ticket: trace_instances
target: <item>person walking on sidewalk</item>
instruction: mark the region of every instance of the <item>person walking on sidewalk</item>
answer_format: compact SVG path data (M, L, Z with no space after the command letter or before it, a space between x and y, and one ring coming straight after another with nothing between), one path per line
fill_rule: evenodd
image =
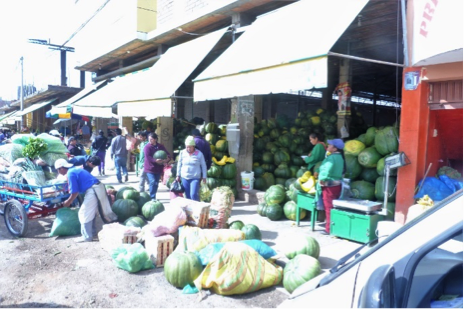
M181 180L185 191L186 198L191 200L200 201L199 193L200 185L200 181L206 182L207 172L206 163L202 152L195 148L196 143L193 137L190 136L186 138L185 144L186 148L179 153L179 158L177 166L177 175L176 179L179 183Z
M100 165L98 166L99 174L100 176L105 175L105 161L106 151L109 145L108 144L108 139L104 136L104 132L100 129L98 135L95 139L92 144L92 147L94 154L100 158Z
M153 132L148 134L148 144L144 148L143 152L144 154L144 172L146 173L149 185L150 196L152 200L156 200L156 196L161 175L163 174L163 166L171 160L171 156L166 149L162 144L158 143L158 137L156 133ZM160 150L163 150L167 155L167 159L156 159L153 157L155 153Z
M139 191L141 192L145 192L145 183L148 183L147 175L145 171L144 170L144 158L145 160L144 152L144 148L148 143L147 137L147 133L144 131L142 131L137 134L138 139L141 141L139 145L139 157L138 166L140 175L139 178Z
M330 154L323 160L319 170L318 181L316 187L317 191L316 196L316 200L322 199L325 211L326 221L325 232L329 235L331 222L330 217L330 212L333 207L333 200L339 198L341 193L343 175L345 172L345 160L343 151L344 143L341 139L327 140L328 145L327 150Z
M111 206L109 202L104 184L85 170L80 168L73 168L73 165L64 159L57 159L54 165L59 174L67 176L70 196L64 203L63 207L69 207L79 194L79 193L84 194L84 199L78 213L79 221L81 225L81 232L82 236L75 241L78 242L91 242L96 232L95 224L96 222L96 214L98 210L104 223L109 223L117 220L117 215L111 210Z
M122 135L122 131L120 128L116 128L116 137L112 138L110 149L111 157L114 161L116 171L116 175L119 183L122 183L121 168L123 174L125 178L125 182L129 181L128 180L127 162L127 158L128 152L126 146L126 139Z
M197 129L193 129L192 131L192 135L194 139L195 143L195 147L202 152L203 155L206 163L206 167L208 171L209 170L211 166L212 162L212 156L210 144L206 141L204 139L201 135L200 131Z

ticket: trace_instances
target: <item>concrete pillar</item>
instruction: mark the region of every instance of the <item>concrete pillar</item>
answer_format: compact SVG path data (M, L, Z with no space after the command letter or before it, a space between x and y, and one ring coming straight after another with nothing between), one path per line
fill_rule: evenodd
M414 195L416 186L424 176L426 169L426 164L428 132L430 112L428 104L428 98L429 88L428 84L424 82L420 82L415 90L406 90L402 86L402 100L400 130L400 135L399 152L404 152L411 162L411 164L398 168L395 219L396 222L404 224L409 207L414 204ZM403 77L407 72L420 70L419 68L404 68Z
M263 96L255 96L255 106L254 117L256 117L258 122L259 123L263 118Z
M232 99L231 112L231 123L238 123L240 131L240 145L238 158L236 158L237 174L237 184L241 184L241 178L240 173L243 171L252 171L253 159L254 118L255 104L255 96L245 96ZM241 191L241 185L238 185L238 190Z
M133 122L132 117L122 117L122 121L120 125L121 128L126 128L128 134L132 136L133 136Z
M159 143L163 144L173 159L173 133L174 129L173 122L173 118L169 117L157 117L157 126L156 131L155 131L158 136L158 139Z

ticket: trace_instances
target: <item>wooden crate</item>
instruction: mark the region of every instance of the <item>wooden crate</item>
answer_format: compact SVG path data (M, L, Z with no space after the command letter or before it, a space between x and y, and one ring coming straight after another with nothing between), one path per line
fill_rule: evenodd
M208 222L210 211L210 204L208 203L200 202L184 198L178 197L171 201L171 205L175 205L181 207L185 212L187 216L187 222L186 224L190 226L194 226L202 228L208 228Z
M113 250L124 244L131 244L137 242L137 234L140 233L141 229L137 227L127 227L121 224L117 223L112 223L103 225L103 229L98 233L99 242L104 250L111 254Z
M155 237L150 233L145 234L145 248L150 258L155 266L158 267L163 266L167 257L173 252L174 242L174 237L170 235L166 235Z

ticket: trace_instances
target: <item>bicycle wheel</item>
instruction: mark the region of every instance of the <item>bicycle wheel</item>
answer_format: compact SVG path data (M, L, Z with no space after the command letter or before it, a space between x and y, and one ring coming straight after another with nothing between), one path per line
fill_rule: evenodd
M24 236L26 234L28 226L28 219L26 211L23 206L19 201L15 200L9 200L5 205L4 215L5 223L8 229L13 236L20 237Z

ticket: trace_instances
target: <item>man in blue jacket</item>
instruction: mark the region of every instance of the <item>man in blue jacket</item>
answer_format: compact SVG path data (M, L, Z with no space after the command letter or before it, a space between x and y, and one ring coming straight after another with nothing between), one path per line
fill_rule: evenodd
M101 159L97 156L83 155L85 156L76 156L69 159L69 163L73 164L74 167L81 166L83 166L84 169L90 173L92 173L92 172L95 167L100 165L101 161Z
M208 171L211 166L212 162L212 157L210 145L201 135L200 131L197 129L193 129L192 132L192 136L194 137L195 143L195 148L201 151L205 159L207 169Z

